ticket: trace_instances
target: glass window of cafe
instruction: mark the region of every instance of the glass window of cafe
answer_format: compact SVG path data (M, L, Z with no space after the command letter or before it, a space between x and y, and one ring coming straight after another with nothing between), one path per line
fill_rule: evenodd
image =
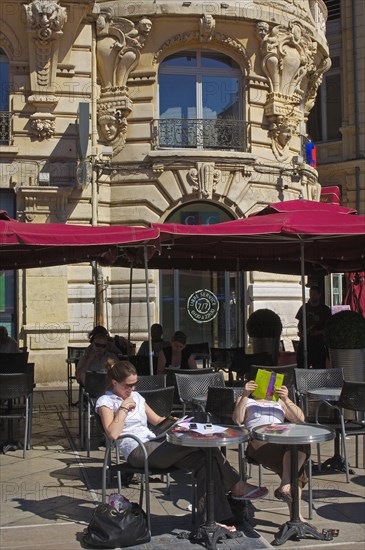
M213 347L231 347L238 346L242 337L242 320L239 313L244 311L240 300L241 276L234 272L216 272L192 270L187 266L186 270L181 269L177 270L160 270L160 320L164 328L164 337L169 339L174 331L181 330L186 333L189 343L207 342ZM166 223L178 223L190 225L201 224L205 225L228 221L234 218L227 211L205 201L201 202L190 203L176 210L166 219ZM206 314L195 311L195 306L200 306L206 309Z
M4 326L7 328L9 335L16 337L17 326L16 321L16 308L15 289L16 285L15 270L10 270L8 271L0 271L0 325ZM15 217L15 195L13 191L4 190L0 190L0 210L5 210L10 217Z

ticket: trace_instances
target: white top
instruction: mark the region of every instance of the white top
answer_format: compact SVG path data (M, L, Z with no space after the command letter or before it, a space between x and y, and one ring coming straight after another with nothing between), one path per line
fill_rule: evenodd
M155 435L147 426L147 416L145 410L145 399L137 392L132 392L131 395L136 404L136 408L127 414L125 420L123 429L119 435L131 433L140 438L144 442L155 439ZM99 397L96 403L96 413L100 407L105 406L113 411L114 415L123 403L123 398L116 396L112 391L108 391L103 396ZM138 445L137 441L127 438L117 442L119 448L122 452L126 461L129 455Z
M284 422L285 416L283 409L278 401L258 401L252 398L248 398L245 415L244 424L250 430L256 427L268 424L280 424Z

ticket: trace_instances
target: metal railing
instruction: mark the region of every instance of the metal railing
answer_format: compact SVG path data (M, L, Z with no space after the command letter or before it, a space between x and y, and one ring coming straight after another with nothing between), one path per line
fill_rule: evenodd
M249 125L242 120L226 119L157 119L153 121L153 149L166 148L181 148L247 151L249 142L248 135Z
M12 113L7 111L0 111L0 144L3 145L9 145L11 142L11 121Z

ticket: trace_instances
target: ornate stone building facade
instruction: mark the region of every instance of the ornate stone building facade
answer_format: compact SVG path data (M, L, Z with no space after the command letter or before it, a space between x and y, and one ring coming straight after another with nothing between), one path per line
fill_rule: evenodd
M319 200L321 188L316 170L303 161L303 144L307 137L306 123L320 84L330 62L325 30L327 11L323 0L296 0L204 2L158 1L30 0L27 4L16 0L2 3L0 45L4 80L2 104L1 191L4 205L22 221L103 225L116 224L145 225L150 222L212 223L245 216L272 201L300 198ZM15 325L17 334L37 364L38 380L49 381L65 378L64 362L67 343L84 343L86 334L96 320L107 324L112 333L126 334L128 323L129 269L95 268L85 264L16 272L12 278L16 283ZM186 272L151 273L151 318L163 321L166 338L177 328L186 330L193 340L223 345L243 344L245 314L253 307L272 307L281 315L288 338L296 333L294 316L301 300L298 278L261 274L211 274ZM205 287L215 291L221 303L220 316L209 326L192 326L183 305L193 290ZM134 271L131 337L136 341L144 339L147 333L143 273Z

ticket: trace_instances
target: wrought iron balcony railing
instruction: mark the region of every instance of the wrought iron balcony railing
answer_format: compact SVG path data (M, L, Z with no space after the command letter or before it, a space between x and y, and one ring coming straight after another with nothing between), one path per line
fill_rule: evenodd
M248 151L248 146L249 142L248 135L249 125L242 120L226 119L156 119L153 123L153 146L155 149L162 148L183 148Z
M3 145L9 145L11 142L11 121L12 113L7 111L0 111L0 144Z

